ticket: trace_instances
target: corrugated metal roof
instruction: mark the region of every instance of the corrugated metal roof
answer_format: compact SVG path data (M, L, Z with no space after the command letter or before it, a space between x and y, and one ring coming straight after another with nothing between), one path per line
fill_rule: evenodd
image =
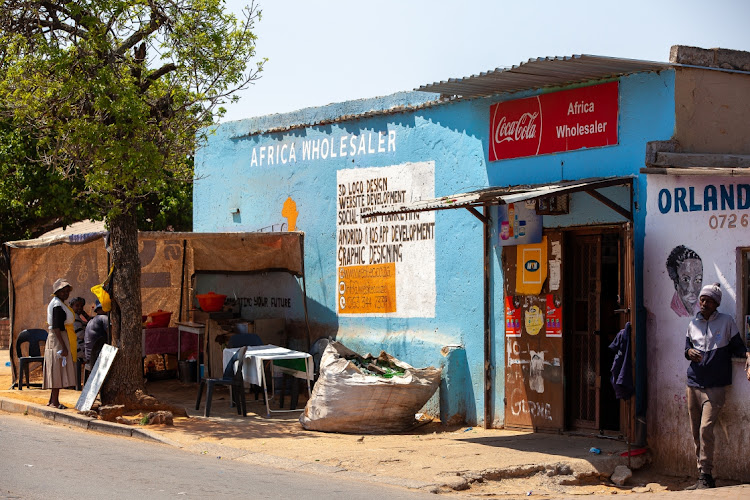
M423 85L414 90L438 94L440 98L417 104L396 106L385 109L366 111L350 114L341 114L334 117L304 120L275 126L267 124L231 136L235 139L267 133L276 133L314 126L322 126L365 118L417 111L452 102L461 98L473 98L520 91L582 82L646 71L658 71L679 65L663 62L657 62L590 55L571 55L573 56L536 58L509 68L501 68L471 76Z
M341 115L330 118L305 121L290 124L264 128L256 128L246 133L235 135L231 138L247 137L267 133L279 133L312 126L323 126L342 123L354 120L416 111L432 107L436 105L455 100L451 98L440 98L435 100L431 100L420 104L395 106L387 109L367 111L357 113Z
M606 78L646 71L659 71L674 66L670 63L628 59L590 55L573 55L571 56L538 58L507 68L501 68L471 76L423 85L414 90L438 93L448 96L479 97L552 86L556 86Z
M425 200L418 200L397 207L395 206L362 214L363 218L397 214L461 208L477 207L487 204L493 205L513 203L550 196L602 188L611 186L632 184L633 176L584 178L572 181L559 181L550 183L531 185L519 185L485 188L466 193L462 193Z
M40 236L40 238L55 236L66 235L83 234L107 231L105 221L94 221L87 219L82 221L76 222L64 227L57 228L47 232Z

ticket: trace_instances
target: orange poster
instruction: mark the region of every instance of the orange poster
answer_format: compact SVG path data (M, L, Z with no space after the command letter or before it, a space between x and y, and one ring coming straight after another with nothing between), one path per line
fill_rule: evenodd
M541 243L521 245L517 246L517 267L516 290L517 294L532 295L538 295L541 291L547 276L547 237L543 236Z
M386 313L396 312L396 266L394 262L382 264L357 266L345 266L338 269L339 274L338 287L339 297L338 310L339 314Z

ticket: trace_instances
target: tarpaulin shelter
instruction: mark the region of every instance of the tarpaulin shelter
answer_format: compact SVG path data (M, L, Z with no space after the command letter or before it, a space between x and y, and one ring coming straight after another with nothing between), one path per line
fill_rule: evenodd
M220 273L289 272L301 282L301 290L307 324L307 309L304 276L304 232L220 233L139 232L142 307L144 311L173 311L173 320L187 320L191 302L192 277L199 272ZM83 234L65 234L5 243L4 248L9 264L10 323L12 346L19 332L28 328L46 328L46 308L50 299L52 284L57 278L64 277L71 283L73 296L91 297L90 288L104 281L110 269L111 259L108 247L109 232L102 231ZM11 358L15 360L15 353L11 351Z

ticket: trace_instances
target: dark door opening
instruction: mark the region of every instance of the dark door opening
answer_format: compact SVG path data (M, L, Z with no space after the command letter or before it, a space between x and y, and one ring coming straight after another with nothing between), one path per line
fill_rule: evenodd
M563 263L566 287L564 295L567 327L564 335L566 359L566 416L568 428L592 430L601 432L621 430L620 413L620 403L615 397L609 378L614 354L609 351L608 347L621 327L622 316L616 312L622 301L623 267L623 248L620 230L566 232L566 254L569 258Z

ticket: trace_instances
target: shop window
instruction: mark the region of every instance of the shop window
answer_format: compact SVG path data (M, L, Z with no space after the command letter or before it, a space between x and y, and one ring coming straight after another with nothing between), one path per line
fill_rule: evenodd
M741 249L741 267L742 271L741 276L741 285L740 292L742 297L741 302L742 325L740 329L745 338L746 344L750 346L750 249Z

